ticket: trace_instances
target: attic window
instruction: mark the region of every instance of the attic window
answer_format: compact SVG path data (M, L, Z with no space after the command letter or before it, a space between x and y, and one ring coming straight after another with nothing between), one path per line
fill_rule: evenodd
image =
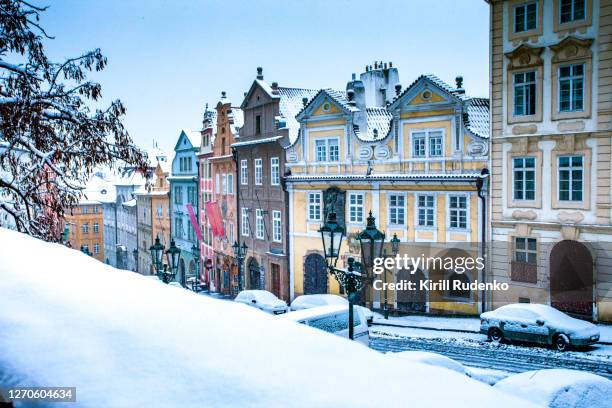
M424 100L428 100L430 99L432 95L431 91L428 90L424 90L421 95Z
M329 112L331 109L331 104L329 102L325 102L324 104L323 102L322 108L323 112Z

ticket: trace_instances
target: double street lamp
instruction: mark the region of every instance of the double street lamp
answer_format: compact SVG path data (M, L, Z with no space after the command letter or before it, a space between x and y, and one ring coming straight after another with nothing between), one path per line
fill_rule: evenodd
M376 228L375 219L370 211L367 223L366 229L357 236L360 242L362 257L362 263L366 271L366 276L354 270L355 262L354 257L349 257L347 260L348 269L344 270L336 267L340 252L342 241L345 235L345 231L343 227L338 224L336 214L333 210L328 213L325 224L321 226L320 230L325 256L326 264L330 274L333 275L338 282L345 290L347 294L349 305L349 337L352 341L354 332L354 303L357 295L371 275L374 259L381 256L382 246L384 242L385 234L381 232Z
M239 268L239 291L242 290L243 263L246 256L247 251L248 247L244 241L241 246L236 240L232 246L235 257L237 259Z
M176 245L172 238L170 246L164 253L165 246L160 242L159 236L157 236L154 243L150 248L151 253L157 276L166 284L174 280L177 273L180 255L181 250ZM165 252L168 264L163 264L163 256Z

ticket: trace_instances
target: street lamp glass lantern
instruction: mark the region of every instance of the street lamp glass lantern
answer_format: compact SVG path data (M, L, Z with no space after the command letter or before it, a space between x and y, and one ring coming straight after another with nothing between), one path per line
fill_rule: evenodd
M172 273L175 274L177 273L179 260L181 250L176 246L174 239L171 242L169 249L166 252L167 256L169 265Z
M160 241L159 236L157 236L154 243L150 248L151 254L157 268L161 268L160 267L162 263L164 250L165 249L164 245L162 245Z
M342 240L344 236L344 228L337 223L337 216L334 211L330 211L327 217L326 223L322 225L319 231L321 234L325 255L328 265L335 265L339 256Z
M391 241L391 249L394 256L398 254L400 241L395 232Z
M247 250L248 248L245 242L244 241L241 247L240 257L244 259L246 256Z
M191 248L191 251L193 255L196 259L199 259L200 255L200 252L199 245L193 244Z
M370 211L367 221L366 229L359 234L357 238L360 242L362 258L362 262L366 270L369 274L373 266L374 259L381 257L383 244L385 239L385 234L378 230L375 223L375 219Z

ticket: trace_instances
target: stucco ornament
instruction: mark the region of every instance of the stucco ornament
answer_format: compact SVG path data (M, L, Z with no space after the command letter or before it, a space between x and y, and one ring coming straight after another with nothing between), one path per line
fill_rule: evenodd
M361 160L368 160L372 158L373 152L372 148L368 145L364 145L359 148L358 153L358 158Z
M529 210L525 211L521 210L517 210L513 211L512 216L514 219L521 220L534 220L537 218L537 214L533 211Z
M291 163L299 161L298 160L298 156L294 149L292 149L287 152L286 157L287 162L291 162Z
M559 213L557 217L560 222L565 223L577 223L581 222L584 218L583 214L579 212L569 212L563 211Z
M482 141L474 140L469 143L467 147L468 153L469 155L474 156L479 156L486 155L488 152L488 144Z
M382 160L390 158L390 152L387 146L385 145L380 145L382 146L377 146L374 150L374 155L376 159Z

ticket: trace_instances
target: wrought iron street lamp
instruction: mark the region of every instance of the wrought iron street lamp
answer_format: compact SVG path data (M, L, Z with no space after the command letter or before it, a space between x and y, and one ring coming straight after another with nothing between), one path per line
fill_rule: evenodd
M170 245L170 246L166 252L166 254L168 261L168 266L170 270L168 271L164 268L162 280L166 283L168 283L174 279L178 271L179 260L181 251L176 245L174 239L172 239Z
M481 200L481 255L483 262L486 258L486 219L487 215L486 211L487 207L486 203L487 191L489 175L490 175L489 171L486 167L481 170L480 176L476 178L475 182L478 196ZM485 290L483 289L481 293L481 312L486 312L486 305ZM481 273L481 282L486 284L486 273L485 268L482 268Z
M387 283L387 272L385 268L384 275L384 284L385 282L384 289L384 318L388 320L389 314L388 300ZM391 251L394 258L396 257L399 251L399 247L400 241L395 232L390 242L391 244Z
M345 233L344 228L337 223L337 216L335 211L330 211L327 216L326 223L321 227L319 231L321 234L326 262L329 267L333 268L336 266L339 255L341 244Z
M377 229L375 222L375 218L370 211L367 221L366 229L359 234L357 238L360 242L361 249L362 263L369 277L371 278L374 259L379 258L382 254L382 249L385 238L385 234Z
M197 291L197 289L199 285L198 280L199 280L200 260L200 255L199 242L197 242L191 246L191 251L196 261L195 262L195 268L194 272L195 276L193 277L192 288L193 291Z
M236 240L232 246L235 257L237 259L239 268L239 290L243 290L242 289L243 263L246 256L247 251L248 247L244 241L241 246Z
M160 241L159 236L157 236L153 245L149 248L151 252L153 264L155 268L156 274L161 280L162 269L163 265L164 245Z

